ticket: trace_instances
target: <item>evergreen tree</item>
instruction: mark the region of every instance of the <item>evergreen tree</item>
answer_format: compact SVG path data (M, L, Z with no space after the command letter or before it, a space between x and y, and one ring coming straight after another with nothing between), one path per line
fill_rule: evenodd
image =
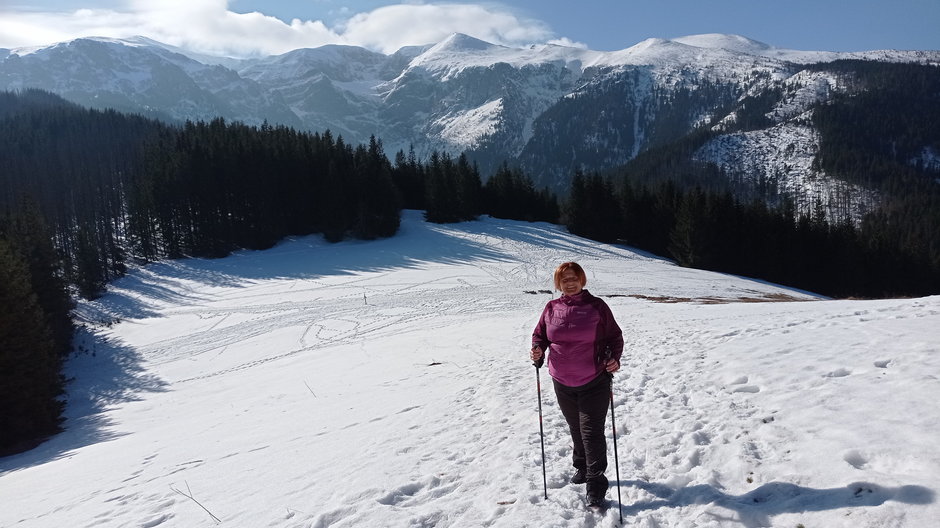
M400 195L391 178L391 167L384 153L381 142L372 135L368 149L361 146L356 150L355 163L358 183L356 208L357 212L353 232L357 238L366 239L391 236L398 230L400 223Z
M401 194L404 208L421 210L426 208L425 201L426 194L425 189L425 168L419 164L412 145L406 157L404 151L399 151L396 155L394 168L392 174L393 182Z
M670 237L671 243L668 249L679 265L687 267L701 267L708 249L707 228L702 225L705 221L706 210L704 194L699 189L685 194L677 213L675 226Z
M62 390L61 363L44 314L31 285L28 268L25 262L17 256L6 239L0 237L0 340L0 400L3 404L0 408L0 456L30 448L43 437L58 431L63 405L57 398Z
M469 162L466 154L462 154L458 157L455 168L455 179L457 195L457 215L460 220L472 220L477 218L481 211L481 206L482 184L478 168Z
M461 220L458 214L458 199L455 172L452 160L448 154L442 154L435 151L431 155L426 173L425 190L426 194L425 198L426 208L425 218L430 222L441 223L456 222Z
M577 235L605 242L611 242L617 239L621 229L621 209L612 182L596 173L586 177L578 171L572 181L572 185L567 208L567 227L570 232Z
M53 245L52 237L36 204L27 200L22 203L20 209L6 222L0 222L0 236L7 236L12 248L27 265L30 282L30 288L36 295L38 304L43 312L56 352L60 355L64 355L70 350L74 331L70 312L73 306L58 255Z
M495 217L531 221L541 221L558 222L558 206L557 199L547 188L540 191L535 190L531 179L518 168L511 168L507 163L503 163L497 170L495 174L489 178L483 188L483 212Z
M80 226L78 232L74 257L73 281L76 285L80 294L87 299L93 299L100 296L107 284L107 273L104 264L104 260L97 243L95 233L87 226Z

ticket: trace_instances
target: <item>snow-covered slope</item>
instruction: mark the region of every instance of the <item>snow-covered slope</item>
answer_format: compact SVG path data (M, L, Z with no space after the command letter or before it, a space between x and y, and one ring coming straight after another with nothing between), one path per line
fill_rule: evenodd
M788 197L792 199L797 213L811 215L821 207L827 218L839 222L849 219L859 219L877 207L879 192L826 176L812 166L819 147L819 136L815 129L808 124L808 118L784 121L770 128L754 131L723 134L710 141L695 153L696 159L715 163L728 174L757 188L773 187L775 191L766 193L779 203L781 197Z
M216 526L285 527L421 526L618 526L617 488L607 492L616 505L602 517L584 511L582 486L570 485L570 442L544 369L541 373L549 499L543 499L535 372L526 356L531 330L549 295L551 269L562 260L577 259L588 271L588 289L606 299L627 336L623 368L613 382L624 520L629 526L792 526L924 527L939 518L940 459L935 446L940 430L940 349L935 338L940 319L940 297L873 301L833 301L744 278L683 268L623 247L598 244L574 237L553 225L491 220L444 226L425 223L410 210L397 237L379 241L327 244L316 236L289 240L265 252L241 252L221 260L183 260L149 265L116 282L102 299L78 306L85 324L78 343L81 351L71 358L67 430L30 452L0 460L0 527ZM612 444L608 442L611 481L616 483Z
M926 62L936 63L938 58L937 50L928 51L878 50L854 52L808 51L779 48L739 35L717 34L705 34L682 37L671 40L695 47L710 49L722 49L744 54L757 55L803 64L826 62L842 59L850 59L897 62Z

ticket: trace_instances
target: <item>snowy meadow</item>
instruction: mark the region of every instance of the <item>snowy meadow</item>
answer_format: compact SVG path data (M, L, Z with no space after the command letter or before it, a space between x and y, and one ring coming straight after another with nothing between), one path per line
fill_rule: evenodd
M319 237L292 238L264 252L241 252L220 260L180 260L149 265L114 283L104 297L77 307L82 327L66 371L69 378L66 430L30 452L0 459L1 527L405 527L604 527L626 525L644 527L936 527L940 484L940 297L882 300L831 300L751 279L684 268L626 247L600 244L572 236L556 225L487 219L454 225L425 224L419 211L405 211L399 235L381 241L328 244ZM618 507L612 443L608 432L612 508L600 516L583 508L584 486L571 485L569 437L544 368L541 374L549 498L544 500L535 369L527 359L530 334L542 308L552 295L551 271L566 259L581 262L588 274L587 290L607 300L626 335L623 368L613 379L622 509Z

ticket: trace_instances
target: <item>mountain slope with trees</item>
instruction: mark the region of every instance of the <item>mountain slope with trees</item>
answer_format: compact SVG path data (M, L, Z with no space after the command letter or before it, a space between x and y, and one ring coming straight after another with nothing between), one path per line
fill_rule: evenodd
M138 116L82 108L43 91L28 90L21 93L0 93L0 264L4 308L0 331L0 395L5 403L0 415L0 454L25 448L57 430L61 412L61 358L70 351L73 328L70 314L72 294L92 299L130 267L162 259L225 256L237 249L267 249L288 236L320 233L331 242L352 237L365 240L393 236L398 230L402 205L427 209L427 219L438 222L469 220L489 211L484 202L492 199L494 215L556 222L559 209L554 195L535 191L530 181L518 174L496 178L484 188L477 168L462 157L434 153L427 164L399 151L393 166L375 137L366 145L351 145L328 132L306 133L280 126L250 126L221 119L173 126Z
M351 145L368 144L370 136L380 138L389 153L413 149L424 163L434 151L458 159L464 152L486 181L506 160L529 175L537 188L547 187L560 196L567 192L575 172L603 171L629 162L643 152L676 142L698 128L709 127L718 134L697 154L702 160L717 163L733 181L747 181L792 199L800 213L812 211L820 202L832 219L846 214L857 220L878 202L877 190L848 183L811 159L820 147L814 107L859 94L859 87L889 95L909 77L890 67L918 68L915 78L938 68L940 51L803 52L781 49L734 35L701 35L672 39L651 38L623 50L605 52L551 45L520 48L497 46L457 33L434 45L406 48L389 56L350 46L324 46L261 59L223 61L226 67L146 39L81 39L44 47L6 51L0 57L0 89L43 88L83 104L160 116L175 124L221 119L260 127L266 123L312 133L330 130ZM917 157L934 164L938 153L920 144ZM858 79L884 67L881 83L858 83ZM84 75L70 75L67 64L85 63ZM140 82L122 81L131 74ZM897 103L909 110L908 99Z

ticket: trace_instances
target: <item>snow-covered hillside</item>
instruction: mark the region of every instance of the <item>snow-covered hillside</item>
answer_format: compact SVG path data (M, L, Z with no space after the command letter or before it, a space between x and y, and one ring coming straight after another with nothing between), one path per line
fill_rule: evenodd
M775 185L779 197L791 197L798 213L812 216L818 207L825 212L826 218L836 222L859 219L876 207L878 200L878 192L839 179L827 177L824 172L814 169L812 164L819 149L819 135L813 127L808 126L808 118L788 120L770 128L756 131L723 134L710 141L695 154L697 159L714 163L730 175L757 187L762 186L757 180L763 180L763 186Z
M616 506L600 517L582 507L583 486L568 485L570 449L564 423L542 370L548 498L543 498L535 370L526 358L530 332L549 295L551 270L561 261L576 259L588 270L588 289L606 299L626 334L625 364L614 380L622 512L627 525L646 527L747 527L780 526L925 527L939 519L940 459L935 443L940 434L940 344L940 298L838 302L744 278L682 268L630 249L581 240L552 225L490 220L443 226L424 223L418 212L408 211L398 236L381 241L328 244L318 237L295 238L265 252L241 252L221 260L182 260L149 265L116 282L99 301L82 303L76 311L85 324L77 342L81 351L70 359L67 430L28 453L0 459L0 527L244 526L248 527L459 526L617 526L617 488L608 491ZM611 442L609 479L616 484Z

